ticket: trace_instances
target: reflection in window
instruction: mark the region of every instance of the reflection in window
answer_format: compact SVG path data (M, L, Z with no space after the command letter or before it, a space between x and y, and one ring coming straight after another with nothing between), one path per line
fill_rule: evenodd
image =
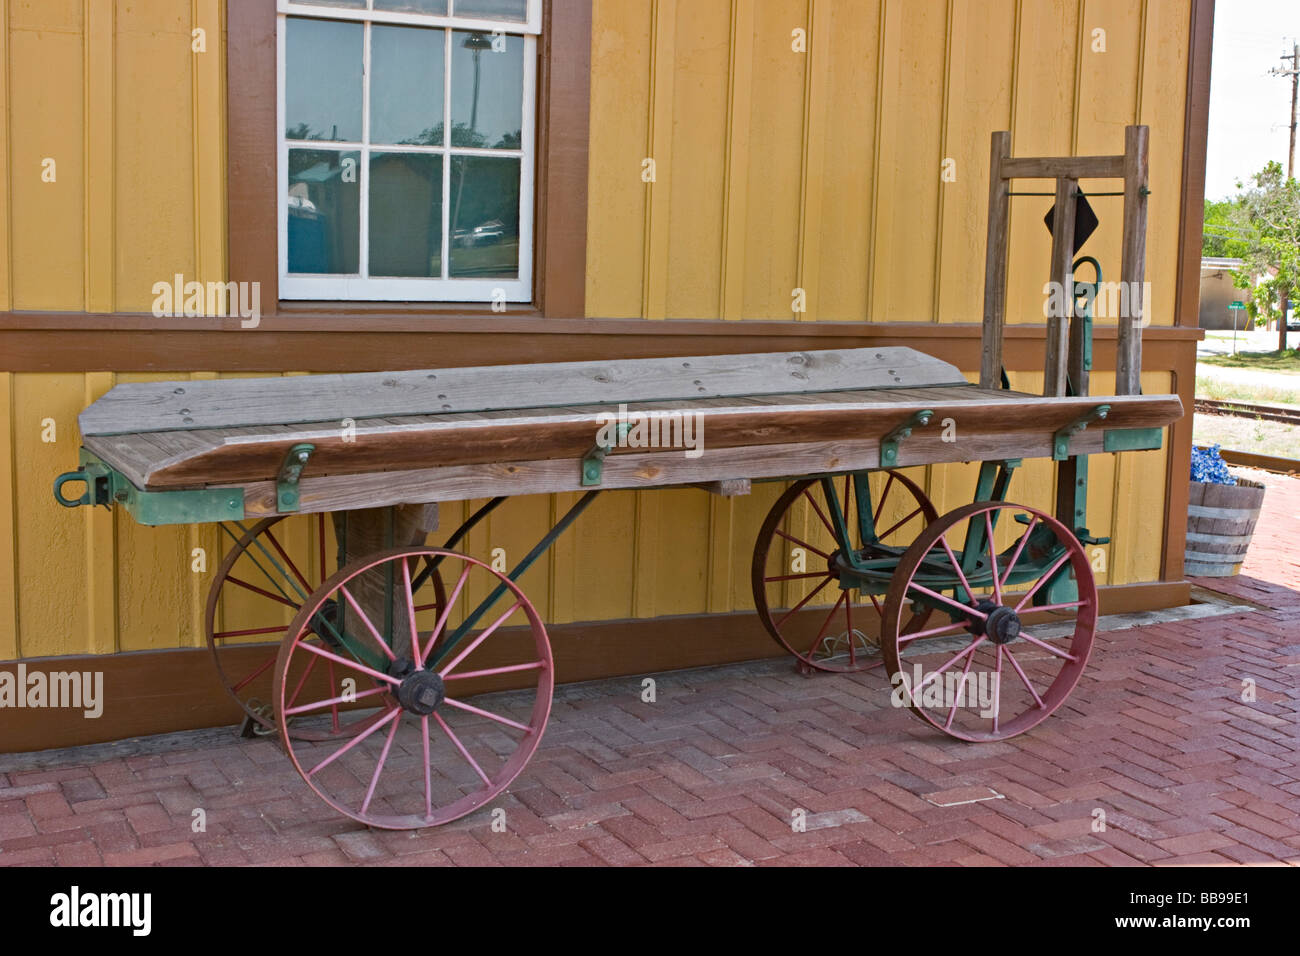
M518 274L519 242L519 160L510 158L455 156L452 161L451 178L451 228L450 275L454 277L478 277L511 278Z
M369 272L375 276L416 277L441 277L443 160L442 155L374 152L370 161L369 220Z
M293 18L288 21L286 41L287 68L285 101L286 135L287 139L356 142L361 140L363 40L363 26L357 23Z
M452 146L519 150L522 118L522 88L523 38L468 31L452 31Z
M356 274L359 269L359 152L353 151L290 149L289 153L288 222L288 255L290 272L316 274Z

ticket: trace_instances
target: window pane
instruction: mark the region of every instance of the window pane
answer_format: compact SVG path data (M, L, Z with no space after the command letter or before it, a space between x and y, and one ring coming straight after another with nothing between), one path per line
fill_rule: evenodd
M447 0L375 0L374 9L384 11L435 15L447 15Z
M288 164L288 269L289 273L356 274L359 270L359 151L290 149Z
M450 193L452 238L449 275L453 277L478 277L517 278L519 245L519 194L520 160L516 158L498 158L457 156L452 159Z
M362 56L363 26L357 23L291 18L287 22L286 51L286 139L360 142L362 107Z
M523 80L523 38L518 36L492 36L481 32L453 31L452 43L451 103L453 124L452 146L519 149L521 140Z
M455 0L454 15L487 19L497 19L521 22L527 19L527 0Z
M369 274L373 276L441 278L443 159L442 155L375 152L370 158L369 256Z
M375 25L371 29L371 141L375 143L442 146L443 142L444 66L445 31L415 28Z

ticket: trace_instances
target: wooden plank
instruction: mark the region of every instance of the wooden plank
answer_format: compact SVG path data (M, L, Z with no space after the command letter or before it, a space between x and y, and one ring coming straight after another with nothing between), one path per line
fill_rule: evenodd
M709 492L714 495L725 497L743 496L748 495L752 492L752 481L748 478L732 478L730 479L723 479L707 482L696 483L695 487Z
M544 460L462 465L367 474L305 477L300 484L301 509L305 514L404 503L465 500L472 497L584 491L576 461ZM879 443L875 439L710 449L698 460L676 455L636 453L607 458L601 488L605 490L647 489L722 480L740 473L759 480L870 469L879 466ZM1047 457L1051 455L1051 435L1016 433L971 436L960 443L943 442L936 432L911 438L900 446L898 467L989 459ZM254 518L275 514L275 483L267 481L243 485L247 516ZM1071 453L1086 454L1102 452L1103 431L1089 428L1071 442Z
M589 415L556 415L481 423L446 423L434 418L424 425L375 427L369 430L359 425L355 435L345 435L333 422L294 432L227 436L221 443L178 458L174 452L179 443L163 443L159 465L149 467L139 484L150 489L181 488L269 479L276 474L289 447L298 441L309 441L317 448L304 473L308 475L365 473L457 464L487 464L503 461L582 458L593 446L600 424ZM927 401L923 398L886 404L826 404L760 409L746 407L703 410L676 447L659 448L658 455L685 458L688 449L708 449L882 436L916 411L931 409L939 422L948 416L958 422L964 442L977 435L1013 434L1024 445L1024 432L1044 437L1085 415L1098 401L1085 398L1031 398L1020 401ZM1182 407L1177 395L1116 397L1107 399L1112 408L1105 427L1161 427L1181 417ZM93 436L85 440L88 447L113 464L119 442L141 456L141 436ZM619 449L612 458L636 449Z
M1006 292L1009 239L1009 187L1002 170L1010 155L1010 133L1006 131L992 133L989 188L989 203L986 248L982 348L979 385L984 388L997 388L1000 382L1006 309Z
M1005 180L1021 178L1036 179L1053 179L1063 177L1078 179L1103 178L1123 178L1125 174L1125 155L1111 156L1039 157L1019 157L1006 159L1001 165L1000 175Z
M1141 353L1141 331L1144 313L1143 291L1148 205L1147 191L1149 172L1149 131L1147 126L1127 126L1125 132L1126 148L1124 170L1124 214L1121 268L1121 284L1130 292L1128 314L1118 317L1118 337L1116 371L1116 393L1125 396L1140 393Z
M1073 311L1073 281L1074 239L1077 205L1078 181L1072 178L1059 178L1056 185L1051 258L1051 282L1045 362L1044 395L1061 396L1067 393L1068 323Z
M470 412L569 405L870 388L888 386L963 384L965 379L955 367L910 348L873 348L598 362L579 362L379 373L363 373L228 380L121 384L80 414L82 435L310 422L449 412Z

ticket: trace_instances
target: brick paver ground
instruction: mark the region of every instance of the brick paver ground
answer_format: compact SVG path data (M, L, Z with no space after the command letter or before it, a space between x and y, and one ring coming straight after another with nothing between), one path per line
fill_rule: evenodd
M1300 761L1296 752L1300 639L1300 480L1272 477L1256 545L1241 577L1197 582L1259 605L1254 612L1099 633L1089 669L1065 707L1037 729L1008 742L970 746L939 735L888 701L888 684L873 675L800 677L785 660L659 675L657 703L642 703L639 678L560 688L545 739L530 765L494 806L506 809L506 832L493 832L487 810L442 828L407 832L375 832L335 814L310 794L272 739L240 741L227 728L53 754L0 757L0 864L529 864L802 865L902 864L1130 866L1148 864L1300 863ZM206 811L207 833L191 832L194 808ZM1256 681L1256 700L1242 702L1243 678ZM791 829L796 810L803 810L804 833Z

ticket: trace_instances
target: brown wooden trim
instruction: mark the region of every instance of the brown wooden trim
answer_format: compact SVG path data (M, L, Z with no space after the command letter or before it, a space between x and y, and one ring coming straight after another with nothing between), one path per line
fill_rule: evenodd
M1204 201L1215 0L1192 0L1183 145L1182 182L1178 261L1180 266L1175 302L1174 320L1177 325L1198 326Z
M538 147L537 151L533 307L525 311L536 315L582 317L585 309L587 197L590 81L591 0L545 0L542 45L538 68ZM260 282L264 318L300 310L300 303L279 302L276 199L276 12L269 0L229 0L227 22L229 280ZM308 307L331 321L313 331L345 331L367 312L365 305L314 303ZM423 314L444 314L446 309L422 307ZM484 303L482 314L493 315Z
M975 370L979 364L980 328L978 324L735 322L716 320L659 320L650 327L647 320L547 319L534 316L445 315L418 320L392 313L371 315L363 329L319 334L320 318L278 318L253 331L221 330L222 319L166 320L172 323L206 323L201 329L161 331L150 316L121 316L103 326L104 316L69 314L0 313L0 371L146 371L186 373L197 370L230 371L377 371L557 361L597 360L899 345L918 348L964 369ZM1149 370L1173 370L1183 354L1194 356L1194 342L1204 335L1199 329L1152 327L1144 331ZM1041 370L1044 330L1042 326L1008 326L1003 363L1012 371ZM1116 328L1103 326L1096 331L1094 369L1114 369ZM83 330L94 334L70 335L68 330Z
M92 656L72 656L25 660L28 671L103 671L104 701L102 717L87 720L79 710L7 708L0 713L0 752L13 753L97 743L137 736L235 724L243 715L218 682L209 652L202 648ZM558 676L564 683L784 656L749 611L734 613L559 625L549 628ZM1108 614L1161 609L1190 603L1190 585L1155 583L1100 588L1102 612ZM16 662L0 663L0 671L16 672Z
M1214 11L1214 0L1192 0L1184 132L1179 237L1179 274L1175 297L1174 321L1177 327L1192 328L1198 327L1203 217ZM1174 388L1182 399L1186 415L1170 429L1165 508L1166 524L1161 565L1161 580L1177 581L1183 578L1186 525L1180 518L1187 513L1189 489L1188 482L1192 441L1196 357L1194 352L1181 356L1174 370Z
M1254 453L1225 449L1221 449L1220 454L1224 461L1230 464L1264 470L1286 475L1294 476L1300 474L1300 459L1262 455Z

